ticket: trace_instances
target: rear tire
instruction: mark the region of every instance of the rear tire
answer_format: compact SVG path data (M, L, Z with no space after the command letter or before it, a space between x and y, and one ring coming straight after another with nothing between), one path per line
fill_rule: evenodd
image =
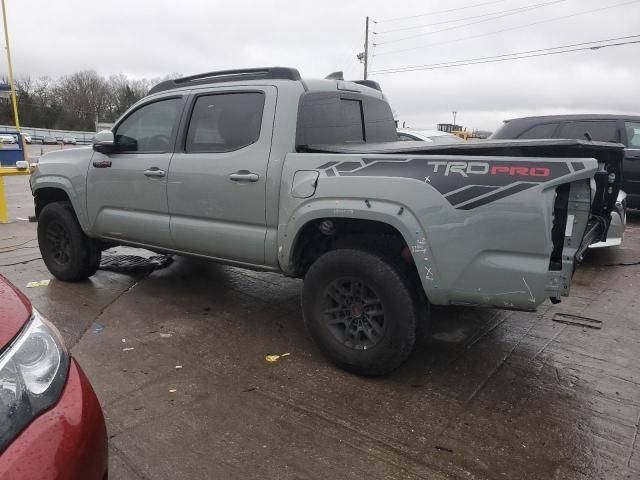
M45 264L50 272L58 279L70 282L85 280L95 274L99 267L101 258L101 250L95 242L85 235L77 220L70 202L54 202L45 206L39 216L37 233L40 251Z
M302 292L302 305L305 323L310 334L324 355L342 369L362 375L375 376L388 374L402 364L412 352L416 336L417 305L410 285L392 264L382 256L356 249L337 249L322 255L310 268L305 277Z

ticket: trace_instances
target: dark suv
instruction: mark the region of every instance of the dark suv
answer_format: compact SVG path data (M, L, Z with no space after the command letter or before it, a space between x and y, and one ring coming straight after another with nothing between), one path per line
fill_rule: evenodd
M597 114L584 114L582 115L559 115L530 117L506 120L503 126L492 135L491 139L588 139L599 141L619 142L626 146L623 168L623 180L622 189L627 195L628 206L632 208L640 208L640 116L611 115Z

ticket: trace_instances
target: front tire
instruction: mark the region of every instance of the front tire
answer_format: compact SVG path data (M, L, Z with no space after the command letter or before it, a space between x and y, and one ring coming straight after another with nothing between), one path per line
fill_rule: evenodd
M417 305L412 290L395 266L382 256L356 249L339 249L324 254L311 266L305 277L302 292L302 305L305 324L310 334L324 355L342 369L362 375L373 376L388 374L402 364L412 352L416 336Z
M50 272L58 279L70 282L74 282L84 280L95 274L99 267L101 258L101 251L94 241L85 235L80 226L69 202L54 202L45 206L39 216L37 233L40 251L45 264Z

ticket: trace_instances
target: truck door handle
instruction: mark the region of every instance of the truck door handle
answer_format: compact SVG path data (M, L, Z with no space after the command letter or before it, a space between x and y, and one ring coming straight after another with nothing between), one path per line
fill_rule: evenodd
M146 170L143 172L145 176L158 178L166 176L166 172L156 167L153 167L153 168Z
M233 181L240 182L256 182L259 180L259 176L257 174L250 172L246 170L241 170L229 175L229 179Z
M99 161L95 161L93 162L93 166L96 168L109 168L112 166L112 162L109 160L101 160Z

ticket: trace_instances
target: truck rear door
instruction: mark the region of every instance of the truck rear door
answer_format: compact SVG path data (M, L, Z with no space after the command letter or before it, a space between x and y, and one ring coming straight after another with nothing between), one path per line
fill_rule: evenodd
M195 92L188 107L188 114L169 168L168 198L171 232L177 249L205 256L259 265L265 264L264 246L266 230L265 202L267 178L266 174L271 147L272 127L275 113L277 89L273 86L247 87L208 88Z

